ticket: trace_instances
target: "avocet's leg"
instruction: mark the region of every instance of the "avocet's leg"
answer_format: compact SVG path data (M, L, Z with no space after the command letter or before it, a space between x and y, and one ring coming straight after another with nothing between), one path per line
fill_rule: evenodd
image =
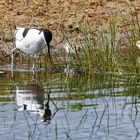
M11 64L12 69L14 65L14 51L18 48L14 48L13 50L12 48L12 53Z
M33 64L32 69L35 70L36 68L36 55L33 55Z

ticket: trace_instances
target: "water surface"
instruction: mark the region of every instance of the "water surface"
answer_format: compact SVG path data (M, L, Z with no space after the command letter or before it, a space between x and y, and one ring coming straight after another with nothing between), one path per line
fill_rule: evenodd
M91 76L75 70L74 68L70 69L64 67L59 70L49 69L50 70L43 69L39 69L33 72L23 68L16 68L12 73L10 69L3 68L4 73L0 73L0 135L2 140L24 140L22 139L32 140L93 140L136 140L140 139L139 133L140 129L140 117L139 113L140 109L139 90L139 78L131 75L122 76L121 74L113 73L96 73Z

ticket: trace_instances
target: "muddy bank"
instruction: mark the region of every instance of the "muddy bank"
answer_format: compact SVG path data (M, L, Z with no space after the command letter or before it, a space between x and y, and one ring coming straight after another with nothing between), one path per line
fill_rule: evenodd
M12 45L13 39L13 33L16 26L31 26L48 28L52 31L54 36L52 44L56 45L61 40L63 36L62 31L69 32L73 36L80 37L80 32L76 32L84 28L86 23L91 27L96 29L100 28L104 28L110 19L114 16L116 17L118 22L118 26L122 26L122 16L126 21L131 22L132 18L131 18L133 14L138 14L138 18L140 18L140 0L66 0L68 1L62 0L45 0L47 1L41 0L1 0L0 3L0 45L1 55L5 54L5 57L10 54L10 49L15 45Z

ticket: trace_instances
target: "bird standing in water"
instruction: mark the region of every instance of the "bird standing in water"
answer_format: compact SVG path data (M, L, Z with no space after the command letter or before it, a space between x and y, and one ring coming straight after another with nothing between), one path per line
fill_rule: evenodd
M12 51L12 68L13 66L14 52L17 48L18 49L28 54L32 54L33 56L33 65L32 69L34 70L36 67L35 68L36 62L36 58L38 53L42 51L47 45L48 49L48 54L50 59L50 43L52 39L52 35L51 31L50 31L47 29L39 28L41 29L37 28L20 27L17 27L17 28L15 32L15 42L16 46Z

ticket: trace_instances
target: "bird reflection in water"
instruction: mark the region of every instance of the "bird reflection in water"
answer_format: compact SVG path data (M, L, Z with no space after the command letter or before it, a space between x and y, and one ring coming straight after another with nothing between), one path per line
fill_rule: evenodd
M20 85L16 86L16 94L17 104L20 108L19 107L19 111L27 111L27 110L35 113L39 113L42 118L44 122L48 122L48 124L51 119L52 114L50 109L49 106L50 94L45 93L45 90L40 86L36 83L30 83L32 84Z
M49 120L51 120L52 113L51 112L50 107L49 109L49 104L50 94L48 94L48 99L46 105L45 103L44 113L43 117L42 117L44 121L45 122Z

